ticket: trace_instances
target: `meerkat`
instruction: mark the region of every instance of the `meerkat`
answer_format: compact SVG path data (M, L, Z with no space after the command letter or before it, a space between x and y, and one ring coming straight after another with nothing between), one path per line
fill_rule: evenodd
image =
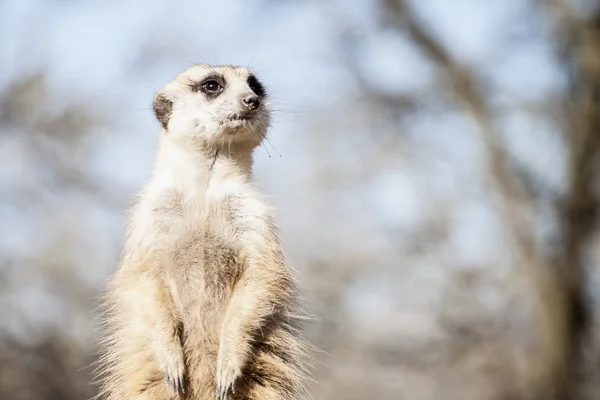
M102 353L98 363L99 398L119 400L139 399L156 400L170 399L295 400L305 397L311 346L304 338L301 322L303 318L294 271L285 259L272 209L251 182L252 152L265 138L270 122L269 99L264 87L250 69L237 66L214 66L202 64L189 67L156 94L153 103L154 113L162 128L152 176L142 190L129 217L124 248L119 266L109 281L104 298Z

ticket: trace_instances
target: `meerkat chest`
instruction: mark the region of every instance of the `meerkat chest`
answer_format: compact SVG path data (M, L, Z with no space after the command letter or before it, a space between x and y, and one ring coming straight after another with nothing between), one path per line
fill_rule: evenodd
M181 215L170 230L174 245L172 253L172 275L182 297L183 306L193 304L202 298L210 302L218 298L225 298L244 271L244 262L241 249L239 215L242 199L238 194L231 192L213 194L209 192L202 199L183 202Z

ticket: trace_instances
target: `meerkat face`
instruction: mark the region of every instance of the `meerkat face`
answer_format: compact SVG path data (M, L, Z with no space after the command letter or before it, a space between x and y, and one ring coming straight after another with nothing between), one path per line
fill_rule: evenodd
M269 121L268 99L264 87L249 68L233 66L224 66L196 65L179 74L175 80L168 84L156 95L153 105L154 113L168 135L197 137L214 145L246 142L257 146L265 136Z

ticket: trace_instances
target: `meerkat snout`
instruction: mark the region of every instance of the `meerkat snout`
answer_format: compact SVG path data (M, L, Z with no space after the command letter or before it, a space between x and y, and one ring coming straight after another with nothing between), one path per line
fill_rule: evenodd
M260 101L258 95L251 93L253 94L249 94L242 96L242 102L245 107L249 110L254 110L258 109L260 105Z

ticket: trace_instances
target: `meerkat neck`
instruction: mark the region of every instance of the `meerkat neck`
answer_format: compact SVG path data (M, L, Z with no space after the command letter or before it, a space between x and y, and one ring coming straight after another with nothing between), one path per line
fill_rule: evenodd
M224 180L232 179L246 181L250 178L252 171L252 158L253 148L242 144L215 146L207 146L200 142L195 142L191 139L173 138L167 134L161 137L155 171L159 175L170 180L182 189L206 187L209 183Z

